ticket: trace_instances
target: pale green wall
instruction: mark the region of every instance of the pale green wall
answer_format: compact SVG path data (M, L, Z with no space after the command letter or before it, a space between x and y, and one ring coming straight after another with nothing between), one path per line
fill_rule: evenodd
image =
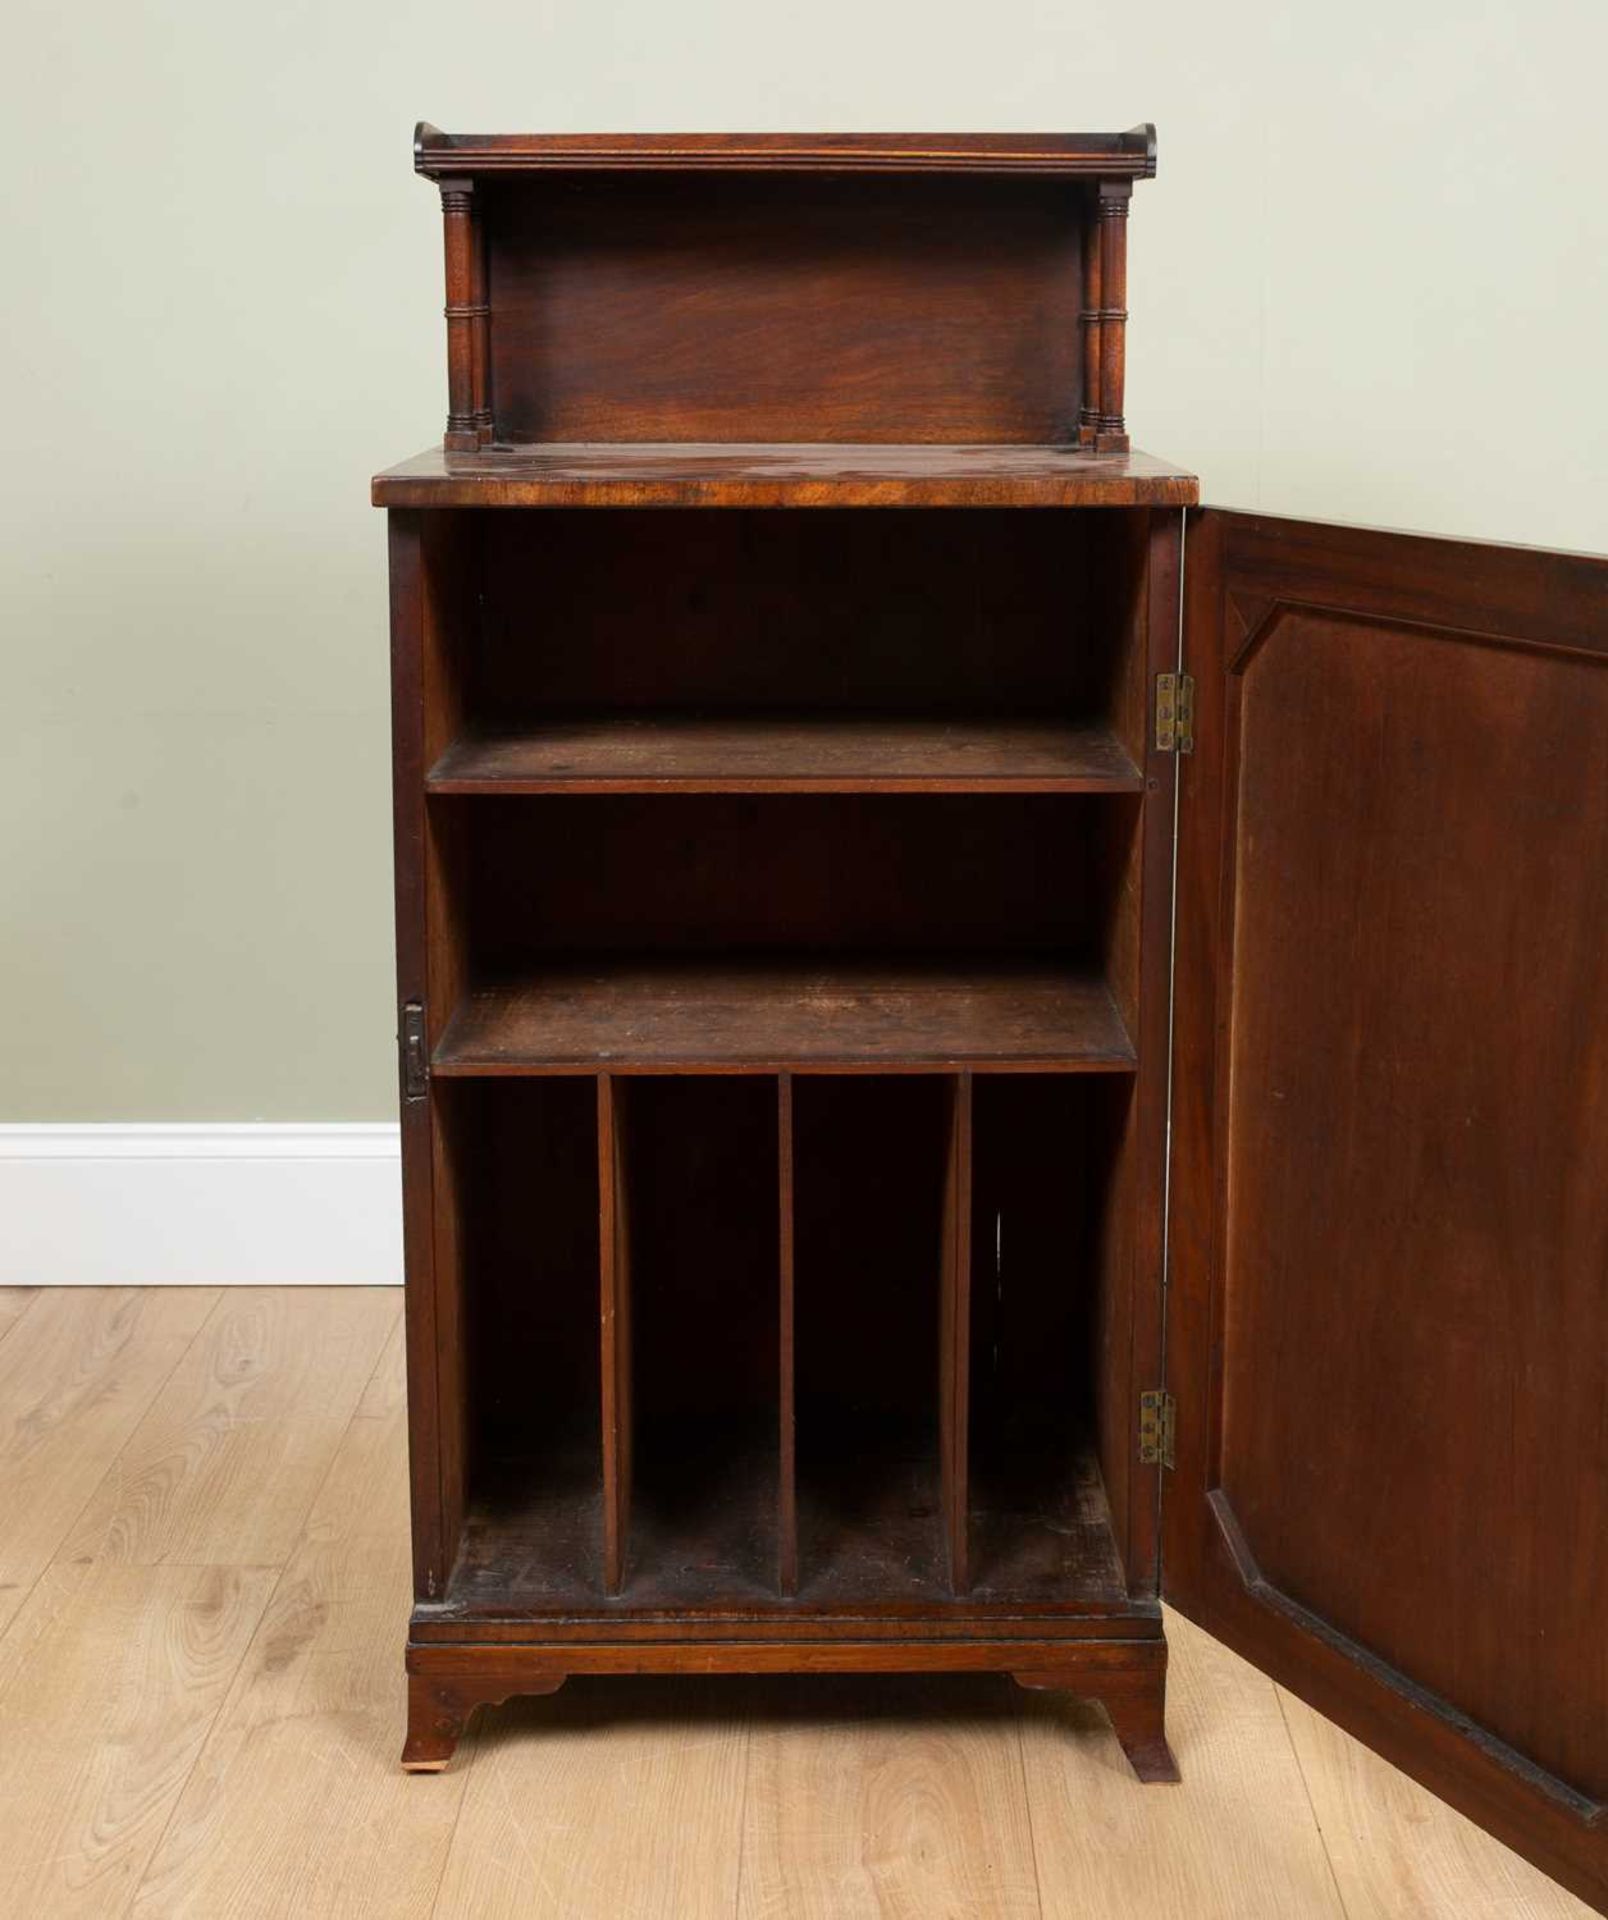
M366 505L366 476L439 433L443 393L437 202L409 173L413 119L464 129L1081 129L1160 123L1161 179L1139 189L1133 238L1130 416L1141 444L1199 468L1216 502L1588 549L1608 547L1608 413L1600 361L1608 300L1607 143L1600 103L1608 14L1599 4L1255 6L1233 1L1100 4L634 1L127 1L24 9L7 32L3 484L0 524L6 751L0 757L0 1119L368 1118L389 1112L392 1086L382 522ZM1382 407L1399 425L1388 442L1369 423Z

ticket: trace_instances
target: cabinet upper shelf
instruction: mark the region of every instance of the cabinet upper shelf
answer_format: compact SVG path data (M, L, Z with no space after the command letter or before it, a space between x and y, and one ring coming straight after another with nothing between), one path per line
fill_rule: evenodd
M1135 179L1155 176L1156 128L1146 123L1121 133L991 134L986 133L880 134L705 133L691 134L449 134L423 121L415 130L414 153L416 171L432 177L546 171L690 171L794 168L810 171L969 172Z
M1147 124L1122 133L552 135L444 133L424 123L415 132L414 167L439 190L443 219L448 387L445 449L519 461L521 447L608 443L992 443L1126 453L1127 226L1134 183L1156 173L1156 130Z
M617 442L544 444L451 453L434 447L379 474L372 481L373 504L384 507L559 507L592 506L873 507L882 506L1053 507L1191 506L1199 502L1197 476L1139 451L1100 453L1060 444L722 443Z

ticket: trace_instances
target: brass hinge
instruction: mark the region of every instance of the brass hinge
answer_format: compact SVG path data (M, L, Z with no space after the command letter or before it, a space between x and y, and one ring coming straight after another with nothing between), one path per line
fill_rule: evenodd
M1182 673L1164 673L1156 676L1155 737L1157 751L1190 754L1194 748L1194 684L1192 676Z
M1175 1466L1175 1432L1176 1414L1174 1397L1166 1390L1146 1390L1140 1395L1139 1456L1141 1464L1163 1466L1172 1470Z
M399 1039L400 1070L403 1099L407 1101L423 1100L428 1092L429 1068L425 1013L422 1002L410 1001L401 1008Z

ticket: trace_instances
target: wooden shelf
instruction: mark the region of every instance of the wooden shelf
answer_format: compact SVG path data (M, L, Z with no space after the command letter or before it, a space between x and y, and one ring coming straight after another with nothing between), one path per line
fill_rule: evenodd
M1192 506L1199 502L1197 477L1140 452L1095 453L1064 445L1002 444L592 442L536 444L452 454L435 447L379 474L372 483L372 502L385 508L626 506L867 507L885 506L1044 507Z
M617 1071L771 1072L784 1068L831 1072L950 1071L963 1067L1062 1072L1135 1070L1137 1057L1110 990L1101 978L1050 965L990 961L925 964L821 959L810 964L759 959L643 963L619 959L567 964L474 988L459 1007L434 1055L435 1074L452 1077Z
M450 746L428 776L429 791L443 795L668 792L698 793L877 792L1141 792L1144 776L1108 728L1023 719L649 716L554 720L525 731L468 735Z

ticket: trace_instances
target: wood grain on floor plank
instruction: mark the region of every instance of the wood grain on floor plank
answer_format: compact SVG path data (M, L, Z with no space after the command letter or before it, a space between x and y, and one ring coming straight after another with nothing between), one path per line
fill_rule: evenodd
M1350 1920L1422 1920L1453 1914L1460 1920L1590 1920L1592 1910L1503 1845L1295 1697L1280 1690L1285 1719Z
M399 1771L409 1570L399 1290L286 1291L269 1303L207 1290L41 1290L4 1331L13 1295L0 1291L0 1571L13 1585L0 1595L0 1915L128 1914L151 1920L239 1916L594 1916L970 1914L1127 1920L1578 1920L1585 1907L1177 1616L1172 1616L1171 1732L1186 1778L1178 1789L1135 1785L1099 1712L979 1679L594 1680L489 1714L446 1776L412 1779ZM281 1529L312 1468L272 1431L300 1409L331 1420L330 1400L353 1413L283 1571L119 1564L187 1542L255 1554ZM122 1450L121 1498L84 1506ZM93 1535L111 1557L69 1562L63 1553ZM136 1465L166 1491L129 1501Z
M44 1289L0 1346L0 1629L16 1612L119 1451L217 1303L217 1289Z
M148 1872L133 1910L141 1920L345 1916L406 1920L430 1914L464 1783L460 1770L432 1780L406 1776L398 1766L404 1719L402 1660L409 1592L404 1423L400 1413L389 1419L354 1419Z
M0 1648L0 1914L19 1916L123 1915L262 1614L275 1575L266 1570L80 1565L52 1565L41 1577Z
M39 1288L17 1287L0 1287L0 1339L4 1338L39 1293Z
M1039 1913L1026 1797L1009 1684L994 1677L821 1677L767 1681L750 1729L740 1914L747 1920L856 1920L856 1916L888 1916L906 1920L1024 1920Z
M1022 1709L1022 1741L1043 1912L1048 1920L1249 1920L1346 1920L1299 1769L1284 1733L1276 1690L1270 1681L1176 1614L1170 1614L1169 1737L1183 1773L1182 1785L1138 1788L1100 1712L1055 1695L1037 1696Z
M372 1370L400 1315L400 1300L391 1288L243 1288L228 1290L117 1457L60 1550L59 1559L105 1558L134 1563L284 1565Z
M402 1308L401 1288L387 1290L395 1295L396 1315L394 1328L366 1385L357 1407L358 1415L364 1417L390 1417L405 1406L406 1392L405 1361L405 1320Z
M483 1712L436 1914L438 1920L497 1920L551 1915L581 1920L730 1920L737 1897L745 1725L743 1682L634 1678L572 1681L556 1695Z

